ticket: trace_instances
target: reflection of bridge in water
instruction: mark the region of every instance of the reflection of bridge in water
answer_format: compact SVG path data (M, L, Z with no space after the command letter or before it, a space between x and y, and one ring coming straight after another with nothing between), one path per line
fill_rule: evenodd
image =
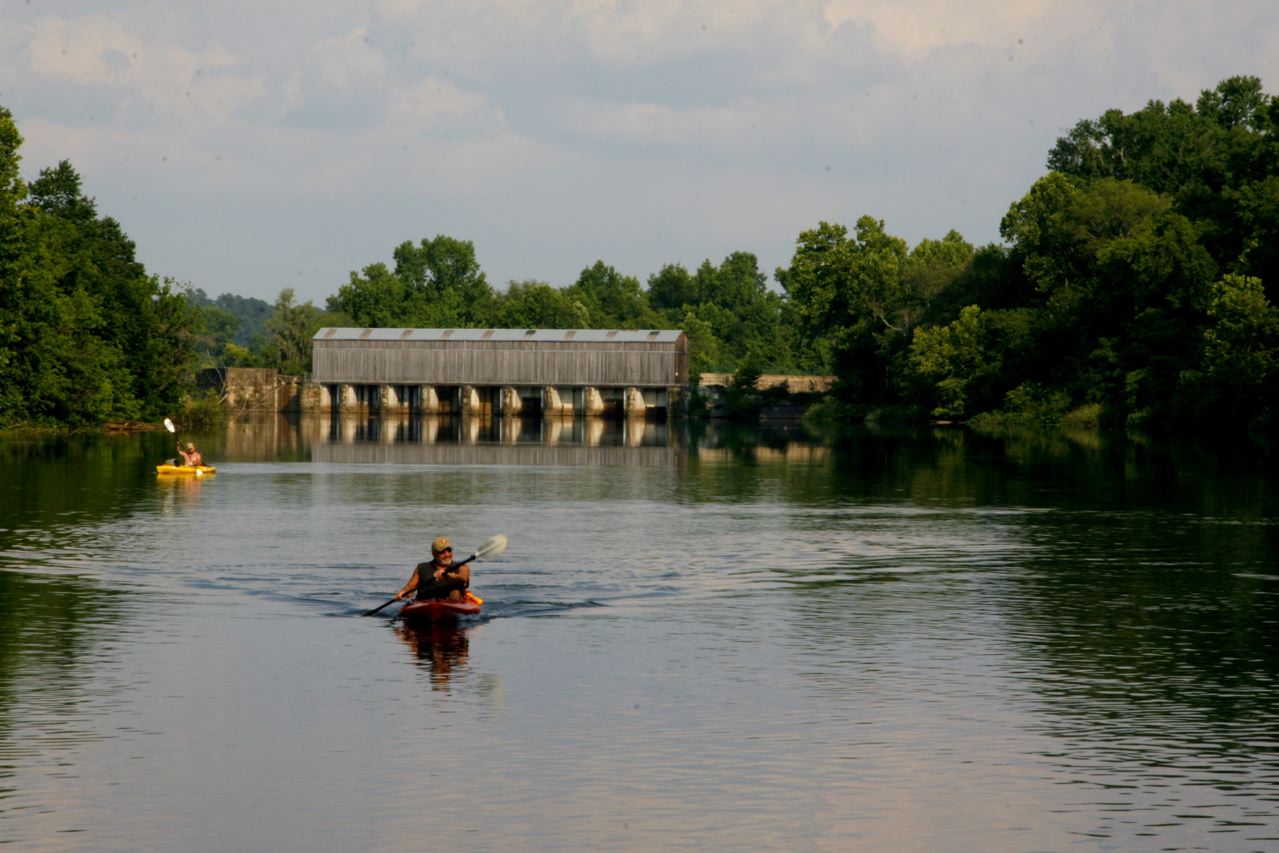
M641 419L435 416L403 416L336 414L296 415L276 414L238 419L228 426L223 454L230 460L308 459L317 462L477 465L646 465L685 466L690 460L709 465L740 463L794 465L817 464L829 458L829 448L808 440L799 430L762 430L758 437L769 443L729 441L716 425L704 425L691 440L683 424Z
M327 432L312 442L312 457L315 461L358 463L582 465L648 465L677 464L687 453L675 443L667 423L640 419L608 420L601 418L547 419L542 418L425 416L396 418L333 417L327 419Z

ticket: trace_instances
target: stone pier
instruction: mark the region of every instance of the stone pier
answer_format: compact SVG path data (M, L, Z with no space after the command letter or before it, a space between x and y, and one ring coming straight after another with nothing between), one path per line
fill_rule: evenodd
M285 393L292 410L390 415L415 415L460 414L464 416L506 416L541 417L547 419L606 416L641 417L655 413L668 413L672 395L667 390L634 387L477 385L450 386L377 384L367 385L346 383L324 384L308 381L300 381Z

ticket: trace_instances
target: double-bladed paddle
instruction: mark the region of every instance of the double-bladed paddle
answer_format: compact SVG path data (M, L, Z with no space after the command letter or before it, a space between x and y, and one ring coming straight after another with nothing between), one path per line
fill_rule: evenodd
M180 448L181 440L176 433L176 428L174 424L170 419L166 417L163 422L166 430L175 436L175 438ZM201 476L203 472L197 467L195 471L196 477Z
M452 564L449 568L457 568L479 558L499 555L505 551L507 546L507 537L503 534L496 534L480 545L470 556L459 562ZM397 597L389 600L381 605L362 614L364 616L370 616L401 599ZM409 592L411 593L435 584L434 580L421 583Z

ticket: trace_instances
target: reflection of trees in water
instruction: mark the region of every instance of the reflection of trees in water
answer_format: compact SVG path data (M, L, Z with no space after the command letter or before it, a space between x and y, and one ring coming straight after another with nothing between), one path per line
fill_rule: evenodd
M453 675L467 664L469 652L468 628L461 627L455 622L401 622L396 623L395 630L400 639L412 650L418 663L429 669L432 686L439 689L447 688Z
M1274 685L1279 682L1279 649L1276 645L1274 553L1279 545L1274 525L1138 511L1109 514L1079 513L1041 515L1034 523L1041 552L1012 577L1006 617L1013 645L1038 673L1029 682L1048 701L1062 728L1104 726L1115 733L1152 736L1161 731L1173 738L1185 723L1204 734L1203 725L1239 723L1255 737L1273 742L1279 737L1279 718L1273 710ZM1217 747L1228 750L1230 738L1220 729Z
M154 465L175 454L171 438L165 431L140 435L109 436L86 435L21 442L0 441L0 469L6 473L0 480L0 518L5 519L0 531L0 548L6 545L13 531L23 528L49 527L49 519L57 519L59 526L67 527L127 516L134 508L132 499L145 498L156 477Z
M54 741L40 735L57 730L56 745L70 750L78 743L102 737L98 731L74 729L75 720L83 720L83 706L88 703L100 708L110 692L90 662L101 651L99 642L123 622L128 611L126 594L97 586L77 578L36 576L0 570L0 803L5 800L4 768L28 766L24 750L31 755L46 755ZM1 820L6 809L0 804Z
M795 623L816 653L840 654L842 636L912 635L925 613L951 613L957 624L980 618L983 607L999 618L998 640L1017 663L1018 677L1047 708L1043 720L1083 736L1107 734L1115 742L1144 733L1167 747L1188 736L1204 739L1219 724L1221 736L1209 749L1258 751L1257 744L1279 740L1279 718L1272 709L1275 684L1279 684L1279 620L1276 616L1279 499L1270 480L1239 460L1191 445L1138 442L1098 434L1034 433L980 436L959 428L892 433L854 430L832 442L830 459L821 468L700 466L690 474L691 490L711 502L783 494L788 504L838 507L833 522L818 515L813 539L838 543L827 566L802 565L774 570L812 619Z

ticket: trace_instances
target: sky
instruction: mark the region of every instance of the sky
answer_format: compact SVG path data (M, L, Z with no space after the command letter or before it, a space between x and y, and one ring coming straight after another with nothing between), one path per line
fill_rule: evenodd
M1279 0L966 0L646 0L0 0L0 105L12 113L21 134L24 179L68 159L102 214L117 219L149 272L216 296L227 292L274 302L284 287L318 306L366 265L391 262L395 246L443 235L471 242L491 286L533 280L566 287L598 259L644 282L666 264L718 263L735 251L752 252L766 274L789 264L800 233L825 221L849 226L869 214L912 245L955 229L976 246L999 240L999 220L1041 175L1053 142L1079 120L1197 94L1234 74L1258 75L1266 92L1279 93Z

